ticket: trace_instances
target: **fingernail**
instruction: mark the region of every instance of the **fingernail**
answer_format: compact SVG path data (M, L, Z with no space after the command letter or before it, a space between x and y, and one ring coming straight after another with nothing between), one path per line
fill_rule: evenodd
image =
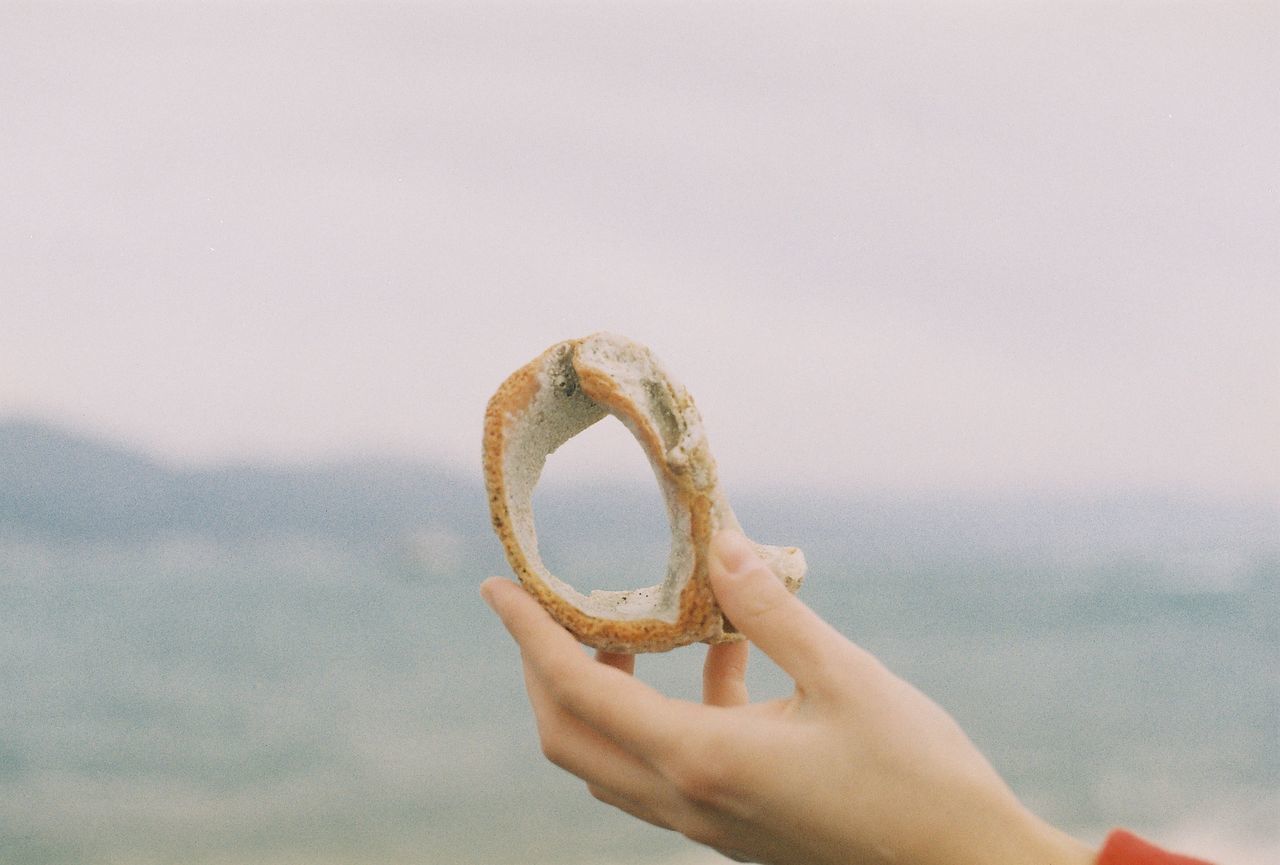
M756 558L755 551L743 535L736 531L726 530L717 533L712 539L711 554L714 562L725 574L740 574L748 571Z

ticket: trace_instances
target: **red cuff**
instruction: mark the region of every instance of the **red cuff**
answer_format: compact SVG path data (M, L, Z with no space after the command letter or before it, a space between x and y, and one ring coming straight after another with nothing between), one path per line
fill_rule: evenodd
M1202 860L1167 852L1124 830L1116 829L1108 836L1094 865L1211 865Z

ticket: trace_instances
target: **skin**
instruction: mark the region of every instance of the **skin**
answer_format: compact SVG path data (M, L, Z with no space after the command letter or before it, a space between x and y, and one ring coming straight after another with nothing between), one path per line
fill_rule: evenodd
M732 622L796 682L792 697L752 705L744 681L749 646L745 642L711 645L705 658L702 704L670 699L633 677L634 656L599 652L593 660L518 584L497 577L486 581L480 591L518 644L543 751L552 762L584 780L592 796L654 825L677 831L736 860L787 865L1091 865L1096 852L1033 815L1017 799L951 717L937 705L848 640L787 591L738 534L725 532L713 539L710 574L715 597Z

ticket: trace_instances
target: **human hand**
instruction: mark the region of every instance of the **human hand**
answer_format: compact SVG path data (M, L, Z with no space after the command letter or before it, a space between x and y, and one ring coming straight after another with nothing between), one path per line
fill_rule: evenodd
M1089 865L1094 857L1088 847L1040 820L1024 808L954 721L942 709L835 630L789 593L738 534L722 533L713 540L710 575L716 599L733 624L795 680L795 693L788 698L750 705L744 681L748 648L745 642L712 645L706 654L702 704L669 699L633 677L634 656L598 653L595 661L516 583L496 578L485 581L480 591L520 646L527 688L546 757L584 780L593 796L652 824L671 829L740 861L805 865Z

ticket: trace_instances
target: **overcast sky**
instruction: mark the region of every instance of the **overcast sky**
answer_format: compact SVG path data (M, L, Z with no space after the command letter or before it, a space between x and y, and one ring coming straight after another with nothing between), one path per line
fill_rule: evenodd
M501 379L554 341L606 328L648 343L697 399L724 476L740 483L816 482L883 489L1164 488L1271 495L1280 483L1280 4L889 4L833 6L693 4L246 6L0 5L0 416L35 416L114 436L182 464L381 453L447 460L476 471L484 403ZM639 452L617 425L575 448L569 472L641 472Z

